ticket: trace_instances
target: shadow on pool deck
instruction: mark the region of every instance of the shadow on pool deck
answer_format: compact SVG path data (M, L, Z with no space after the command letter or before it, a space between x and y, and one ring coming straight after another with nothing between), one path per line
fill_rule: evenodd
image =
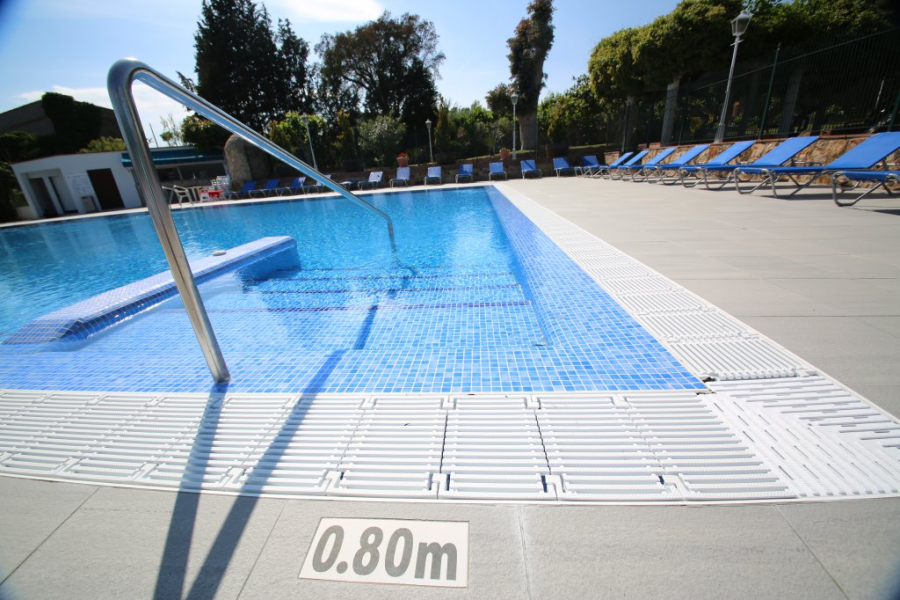
M156 600L176 598L203 599L215 597L227 569L259 500L259 496L240 496L236 498L209 551L187 595L183 593L189 559L189 553L201 495L181 489L177 495L159 568L154 594ZM298 401L257 464L271 464L270 468L254 468L254 485L263 485L282 457L286 446L276 442L293 437L310 406L308 402ZM221 403L228 384L220 384L213 387L202 422L211 428L214 436L221 413ZM322 389L329 376L340 362L347 350L339 350L331 353L309 383L307 390ZM209 449L197 439L187 465L197 467L191 474L203 473L208 465L210 457Z

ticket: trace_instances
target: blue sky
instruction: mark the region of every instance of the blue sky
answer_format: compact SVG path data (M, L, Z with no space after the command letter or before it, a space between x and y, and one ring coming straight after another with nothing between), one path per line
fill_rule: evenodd
M104 106L110 106L105 89L106 71L119 58L133 56L175 79L177 70L193 76L194 60L193 40L202 0L0 0L0 112L40 98L44 91L56 91ZM273 18L289 18L297 34L314 46L323 34L349 30L388 11L396 15L409 11L433 22L440 37L440 49L447 55L438 84L441 94L462 106L484 101L485 92L509 77L506 42L519 20L525 16L528 0L437 0L268 0L264 2ZM573 77L586 72L586 64L593 46L603 37L621 28L644 24L673 9L679 0L644 0L634 3L617 0L556 0L555 42L545 65L548 91L562 91L571 85ZM134 91L146 130L151 124L158 134L160 117L170 113L180 119L184 110L138 83Z

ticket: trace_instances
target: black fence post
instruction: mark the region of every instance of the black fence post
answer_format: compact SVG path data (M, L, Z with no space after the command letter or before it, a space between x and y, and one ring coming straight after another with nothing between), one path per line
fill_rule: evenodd
M770 80L762 113L760 122L758 138L759 139L763 136L772 92L778 61L782 46L780 42L777 47L770 77Z

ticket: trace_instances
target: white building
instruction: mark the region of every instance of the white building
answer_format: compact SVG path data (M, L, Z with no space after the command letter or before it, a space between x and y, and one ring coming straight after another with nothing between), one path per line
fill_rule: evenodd
M84 214L94 212L127 208L138 208L143 205L133 177L130 158L122 151L60 155L19 162L11 166L28 204L26 208L19 209L20 217L28 220L77 213ZM151 154L163 184L174 183L185 185L198 184L205 185L214 177L227 174L222 154L204 154L191 147L151 148Z

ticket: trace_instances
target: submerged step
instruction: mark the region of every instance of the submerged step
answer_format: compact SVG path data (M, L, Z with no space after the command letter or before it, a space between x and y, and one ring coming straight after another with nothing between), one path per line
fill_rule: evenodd
M33 320L26 324L6 340L4 344L19 344L42 343L74 336L86 337L160 303L176 294L177 290L171 271L166 271L158 274L89 298ZM192 261L190 265L195 281L199 283L229 271L254 265L261 265L267 270L288 268L297 262L296 242L291 236L263 237L219 254Z

